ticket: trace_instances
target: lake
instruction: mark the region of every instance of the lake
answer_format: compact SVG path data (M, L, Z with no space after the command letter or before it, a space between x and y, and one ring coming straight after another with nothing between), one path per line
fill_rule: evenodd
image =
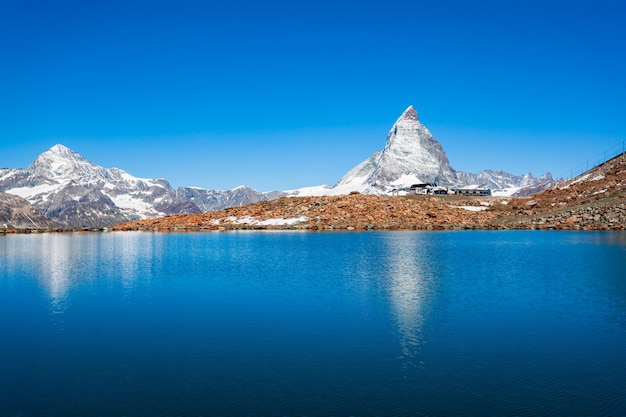
M626 415L626 232L457 231L453 232L386 232L308 233L304 232L154 233L130 232L20 235L0 236L0 416L238 415L469 415Z

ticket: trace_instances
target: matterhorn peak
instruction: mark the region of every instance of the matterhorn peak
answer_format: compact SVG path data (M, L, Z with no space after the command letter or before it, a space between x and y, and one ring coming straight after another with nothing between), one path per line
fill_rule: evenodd
M417 112L411 104L402 114L399 119L400 120L411 120L418 121L418 114Z
M384 150L374 153L371 157L354 168L341 178L334 188L343 192L356 190L365 193L386 193L395 188L407 188L416 183L435 182L439 184L453 184L458 182L455 172L450 166L448 159L441 145L418 119L418 115L413 106L409 106L400 116L389 131Z

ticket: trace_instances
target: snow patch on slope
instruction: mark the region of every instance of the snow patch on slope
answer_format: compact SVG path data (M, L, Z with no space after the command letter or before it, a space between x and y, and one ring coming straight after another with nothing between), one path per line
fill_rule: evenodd
M291 225L308 221L308 216L303 216L295 218L277 218L262 220L256 218L251 216L246 216L239 218L235 216L231 216L224 219L230 222L236 224L256 225L263 226L274 226ZM215 224L219 224L221 222L219 220L215 220L211 223Z
M64 186L64 184L60 184L43 184L31 187L19 187L7 190L4 192L11 194L16 195L30 201L36 197L41 195L43 200L47 200L49 195L54 192L57 191Z
M144 219L165 215L165 214L154 209L153 204L143 200L135 198L131 195L127 194L123 194L112 197L111 199L117 207L126 211L137 215Z
M488 208L485 206L458 206L458 208L470 211L476 212L485 210Z

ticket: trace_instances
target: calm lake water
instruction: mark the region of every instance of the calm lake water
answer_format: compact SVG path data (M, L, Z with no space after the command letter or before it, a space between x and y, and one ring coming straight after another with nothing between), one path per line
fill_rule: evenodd
M0 237L0 415L65 416L148 415L626 415L626 234L522 231L459 231L453 232L321 233L256 232L179 234L119 233L16 235Z

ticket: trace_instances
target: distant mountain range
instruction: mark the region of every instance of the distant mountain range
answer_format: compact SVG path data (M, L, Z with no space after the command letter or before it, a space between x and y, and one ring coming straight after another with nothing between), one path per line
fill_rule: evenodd
M38 156L26 170L4 168L0 169L0 227L49 227L52 223L62 227L97 227L108 226L127 221L157 217L171 214L196 213L218 210L286 196L325 195L347 194L356 191L367 194L390 195L392 191L408 187L413 183L433 182L443 186L466 187L488 187L503 195L525 195L554 186L558 182L548 173L538 179L531 174L516 176L500 171L483 171L477 175L453 170L441 145L420 121L414 107L409 107L390 129L384 149L376 152L369 158L346 173L334 187L326 185L286 191L260 192L246 186L241 186L231 190L213 190L194 187L180 187L175 190L166 180L137 178L118 168L104 168L89 161L77 153L59 144ZM31 203L32 207L25 206L25 202Z

